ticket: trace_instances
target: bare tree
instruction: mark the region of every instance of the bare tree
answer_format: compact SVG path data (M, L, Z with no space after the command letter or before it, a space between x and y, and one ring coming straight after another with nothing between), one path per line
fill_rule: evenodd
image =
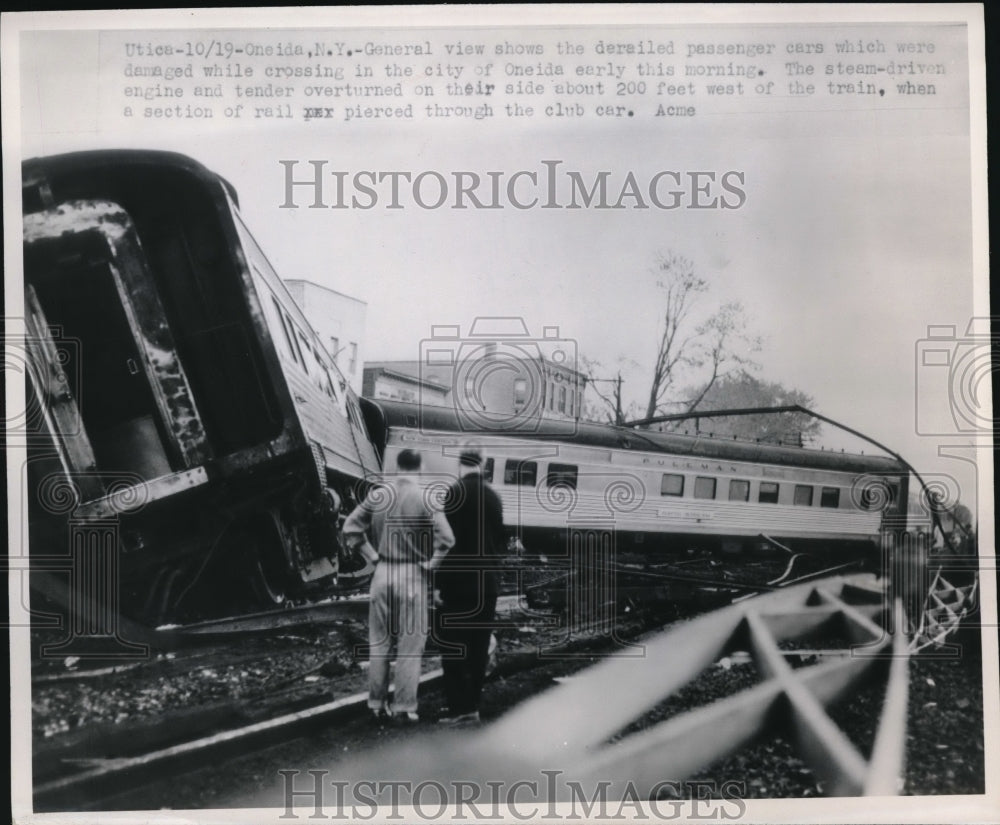
M695 274L694 265L690 260L673 252L659 255L657 263L657 287L664 292L665 302L647 404L645 418L653 417L657 413L673 382L679 365L691 362L691 350L694 334L684 334L692 307L699 295L707 291L709 283Z
M745 375L747 370L757 368L757 364L750 355L761 350L761 338L749 333L745 312L740 302L727 302L699 328L703 355L700 366L709 365L709 375L701 390L693 396L687 405L685 412L692 412L702 404L707 394L720 380L739 374Z
M696 274L694 264L682 255L670 252L659 256L656 267L657 283L665 298L658 335L657 347L644 418L651 418L663 411L675 383L683 367L708 368L709 374L701 392L684 404L686 413L693 411L718 379L737 370L755 367L751 354L760 350L760 338L749 335L744 309L738 302L726 302L702 324L694 326L692 311L699 297L708 291L709 283Z
M597 398L597 403L586 400L582 417L586 420L607 423L620 424L627 418L634 418L639 411L635 402L624 403L622 392L622 371L630 366L635 368L635 362L622 358L618 358L618 366L613 370L604 367L599 361L580 355L579 369L586 377L586 384Z

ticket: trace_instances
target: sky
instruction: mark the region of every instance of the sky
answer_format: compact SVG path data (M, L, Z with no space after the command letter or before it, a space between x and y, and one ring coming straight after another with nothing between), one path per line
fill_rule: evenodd
M85 148L137 146L188 153L235 184L246 221L281 277L307 279L368 302L366 357L372 360L415 359L436 325L459 325L464 333L478 316L520 316L534 335L555 325L581 356L598 361L609 378L624 364L625 400L641 400L647 392L662 303L652 271L659 255L673 252L688 258L711 288L700 300L693 319L704 318L726 300L742 302L753 332L762 337L758 376L808 393L818 410L884 443L926 472L953 475L965 502L977 497L973 475L964 463L938 457L939 445L969 442L961 433L932 438L915 432L920 405L947 405L948 375L918 363L928 325L956 325L954 348L961 347L967 322L977 312L973 287L973 161L966 108L881 113L818 111L790 116L745 112L673 122L549 124L536 121L529 127L436 124L413 127L321 130L275 126L168 130L94 127L93 118L60 103L80 92L72 59L53 65L30 51L23 58L22 157ZM396 171L540 171L542 160L555 160L587 177L608 169L618 181L629 171L642 181L661 170L741 171L747 203L735 210L498 210L406 209L338 210L284 209L284 171L279 160L298 160L303 175L309 160L327 160L329 169ZM93 37L59 34L58 48L79 51L85 65L95 48ZM825 428L824 446L871 449Z

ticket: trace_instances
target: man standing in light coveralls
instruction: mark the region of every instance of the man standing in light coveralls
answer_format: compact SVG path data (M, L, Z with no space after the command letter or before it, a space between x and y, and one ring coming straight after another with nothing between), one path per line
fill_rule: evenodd
M346 520L343 529L344 539L351 548L360 547L369 558L378 560L370 588L369 629L370 660L368 706L376 719L391 714L388 705L389 665L393 641L396 647L395 687L391 715L401 722L417 722L417 696L422 656L428 631L428 596L430 571L435 570L454 543L453 533L443 513L429 506L419 482L421 455L411 450L402 450L397 457L398 475L373 488Z

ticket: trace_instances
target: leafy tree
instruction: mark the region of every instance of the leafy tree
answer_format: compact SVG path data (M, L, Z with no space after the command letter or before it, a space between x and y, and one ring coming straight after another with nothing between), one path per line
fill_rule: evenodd
M821 424L818 420L803 413L758 414L704 418L670 423L672 428L690 431L710 432L716 436L731 437L772 443L803 444L811 442L818 436ZM798 405L811 410L814 400L804 392L786 387L780 383L764 381L744 371L738 373L726 375L707 386L689 388L688 395L696 399L701 412L716 410Z

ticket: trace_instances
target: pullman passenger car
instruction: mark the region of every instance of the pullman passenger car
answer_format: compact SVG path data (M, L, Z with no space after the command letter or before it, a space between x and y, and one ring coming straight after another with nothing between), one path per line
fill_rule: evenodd
M876 561L883 521L905 517L909 471L894 459L716 438L657 432L581 422L570 433L563 422L538 421L534 431L508 436L498 432L468 431L451 408L363 399L368 429L388 468L399 450L410 447L421 452L428 477L446 480L458 473L458 454L468 445L481 449L485 474L503 501L506 524L528 550L548 554L567 545L567 533L615 534L617 552L669 558L701 552L739 558L738 554L777 548L820 555L832 565L840 559L863 557Z

